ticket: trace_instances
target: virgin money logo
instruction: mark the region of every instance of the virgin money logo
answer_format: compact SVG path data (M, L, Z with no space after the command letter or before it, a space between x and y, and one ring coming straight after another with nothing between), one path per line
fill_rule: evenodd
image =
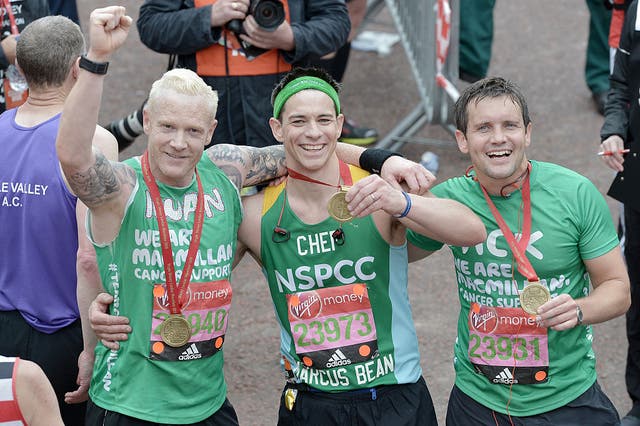
M159 307L165 310L170 310L169 302L168 293L166 289L166 284L156 284L156 286L160 286L162 289L154 288L154 293L156 301ZM189 306L192 299L192 295L191 288L187 287L185 293L182 298L185 302L180 304L181 308L184 309Z
M316 291L309 291L289 296L289 308L292 315L298 319L307 319L314 318L318 316L322 308L321 300Z
M469 319L470 326L476 331L484 333L492 333L497 328L498 322L498 316L495 308L481 305L473 303L470 310Z

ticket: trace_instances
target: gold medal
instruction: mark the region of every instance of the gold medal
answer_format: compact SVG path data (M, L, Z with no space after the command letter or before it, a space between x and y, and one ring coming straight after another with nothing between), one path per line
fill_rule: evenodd
M180 347L185 345L189 340L191 336L191 326L187 320L183 316L172 314L163 321L161 329L161 338L166 344L172 347Z
M539 307L551 299L551 296L549 290L539 282L529 282L520 294L520 300L522 308L524 311L532 315L537 315L537 311Z
M349 211L347 207L347 203L345 197L348 187L343 187L331 197L328 203L327 208L330 215L336 220L340 222L345 222L350 220L353 218Z

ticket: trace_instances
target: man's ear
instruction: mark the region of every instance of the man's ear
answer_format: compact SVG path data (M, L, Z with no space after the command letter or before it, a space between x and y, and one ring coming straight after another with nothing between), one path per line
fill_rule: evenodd
M76 81L78 77L79 73L79 65L80 57L78 57L74 62L70 70L71 73L74 81Z
M468 154L468 142L467 142L465 134L461 131L456 129L455 134L456 141L459 149L462 153L467 154Z
M531 141L532 123L533 122L529 122L525 129L525 145L526 147L530 146Z
M283 129L282 123L277 119L273 117L272 116L269 120L269 124L271 128L273 136L278 142L282 143L284 142Z
M148 104L144 104L146 105L143 108L143 128L145 135L149 135L151 127L151 125L148 110Z
M218 120L216 119L214 119L212 125L209 130L208 134L208 138L207 141L211 141L213 136L213 134L217 126L218 122ZM208 143L210 142L205 142Z
M344 124L344 120L345 118L343 114L341 112L337 117L337 121L339 133L339 137L342 133L342 129Z

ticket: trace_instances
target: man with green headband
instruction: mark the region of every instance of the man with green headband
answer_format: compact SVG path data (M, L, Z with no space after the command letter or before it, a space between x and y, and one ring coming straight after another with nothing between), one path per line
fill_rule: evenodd
M248 250L265 271L280 330L282 362L287 379L280 401L278 425L437 425L434 407L421 370L417 339L407 294L407 275L408 265L405 226L448 244L473 245L485 239L484 227L468 208L452 200L411 195L394 188L378 176L340 161L335 151L344 118L340 111L337 83L323 71L316 69L293 69L276 87L272 96L274 112L270 122L274 138L284 144L288 173L287 181L243 200L245 215L238 233L238 253ZM352 217L344 201L346 190L362 200L360 217ZM383 208L374 214L368 213Z

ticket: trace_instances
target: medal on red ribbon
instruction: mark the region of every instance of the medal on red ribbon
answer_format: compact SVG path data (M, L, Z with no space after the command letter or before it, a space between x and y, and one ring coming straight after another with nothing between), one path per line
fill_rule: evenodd
M551 299L549 290L539 282L539 279L533 267L525 254L526 249L530 238L531 230L531 210L530 187L530 171L531 165L528 163L526 175L522 188L523 210L523 226L520 240L518 242L515 237L500 214L485 188L480 184L484 197L516 260L518 271L527 278L528 283L519 295L522 309L530 315L536 315L539 307Z
M335 187L339 190L332 195L328 202L327 207L328 212L333 218L339 222L347 222L353 218L348 209L345 197L346 193L352 185L352 180L347 163L339 161L341 179L344 185L334 185L311 178L292 169L288 169L288 173L290 177L296 179L327 186Z
M190 281L201 237L204 218L204 193L199 175L196 168L195 173L198 188L193 230L187 255L179 282L176 282L175 269L168 225L160 192L150 168L147 150L141 158L143 176L155 208L159 231L163 262L166 279L167 299L170 312L170 316L162 322L161 335L163 342L172 347L181 347L188 343L191 336L191 325L181 314L182 300Z

